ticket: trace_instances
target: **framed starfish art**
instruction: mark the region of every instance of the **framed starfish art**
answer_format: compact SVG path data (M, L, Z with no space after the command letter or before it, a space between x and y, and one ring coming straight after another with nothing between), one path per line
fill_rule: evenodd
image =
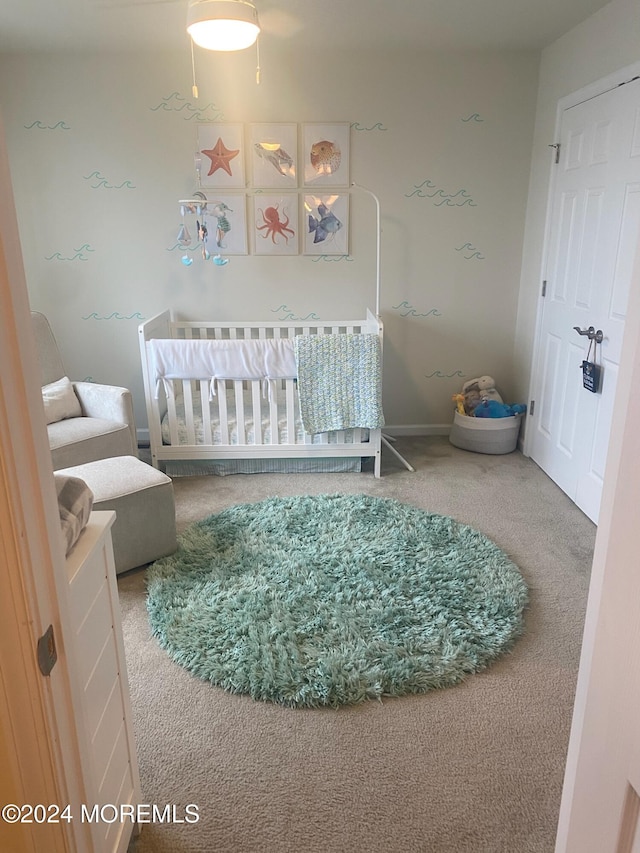
M204 188L210 187L221 188L245 188L245 157L243 137L243 128L242 124L208 123L198 125L197 129L198 139L198 155L200 175L200 186Z

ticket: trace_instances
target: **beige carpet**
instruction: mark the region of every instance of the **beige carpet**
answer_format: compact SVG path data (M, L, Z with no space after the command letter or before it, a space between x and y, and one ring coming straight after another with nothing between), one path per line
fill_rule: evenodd
M553 853L555 835L595 533L595 527L535 465L518 452L501 457L466 453L440 437L398 440L397 447L418 471L408 473L388 450L383 451L383 477L376 481L371 474L291 475L239 475L227 477L181 477L174 480L179 528L227 506L277 495L343 492L386 496L453 517L482 531L504 549L520 568L530 588L531 603L526 618L527 631L510 654L456 688L333 710L292 710L227 693L195 678L169 659L150 635L145 606L144 569L120 577L119 585L144 803L177 804L179 817L185 804L197 804L200 822L147 825L130 849L136 853L476 853Z

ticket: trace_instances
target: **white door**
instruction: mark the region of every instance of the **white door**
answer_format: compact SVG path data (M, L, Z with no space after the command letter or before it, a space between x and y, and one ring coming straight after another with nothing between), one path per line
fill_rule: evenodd
M546 284L532 395L536 407L527 425L532 434L528 452L536 462L593 521L597 523L611 422L617 407L616 386L632 266L640 216L640 78L564 110L561 119L560 147L550 211ZM591 348L591 360L602 366L600 390L595 394L583 387L582 361L586 359L589 341L581 332L592 328L603 333L602 343Z
M640 250L633 276L618 387L620 399L612 429L592 571L582 651L555 853L638 853L640 846L640 569L636 535L640 520L640 455L638 451L638 424L640 420L640 315Z

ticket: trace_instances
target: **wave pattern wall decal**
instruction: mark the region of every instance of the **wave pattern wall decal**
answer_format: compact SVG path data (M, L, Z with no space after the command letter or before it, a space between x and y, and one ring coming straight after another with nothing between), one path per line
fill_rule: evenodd
M134 319L143 321L147 319L138 312L135 312L129 315L123 315L117 312L113 312L109 315L105 316L99 316L96 311L90 314L81 318L84 320L110 320L114 319L119 320L130 320Z
M87 181L94 181L98 182L90 185L95 189L101 188L110 189L136 189L135 185L128 180L126 180L119 184L111 184L99 171L95 170L89 176L83 176L83 179Z
M49 131L58 130L71 130L70 126L67 125L65 121L61 120L54 125L48 125L44 124L38 120L37 120L28 125L24 125L25 129L29 130L34 129L51 130Z
M413 197L428 198L433 199L434 206L460 207L465 206L476 207L477 205L466 189L462 188L453 193L446 192L435 184L432 183L430 179L426 179L419 184L414 184L414 188L411 192L405 193L405 197Z
M216 120L223 120L224 116L222 112L212 101L204 106L195 106L185 98L178 92L174 91L171 95L162 99L160 103L153 107L148 108L152 111L160 111L184 113L183 117L186 121L199 120L211 121Z
M44 258L48 261L54 260L65 261L87 261L90 259L84 255L87 252L95 252L95 249L91 248L90 244L84 244L79 248L74 250L74 256L63 256L60 252L56 252Z
M313 263L317 263L321 261L332 262L338 262L342 261L349 262L353 262L353 258L348 255L332 256L323 254L314 257L311 259Z
M425 376L425 378L430 379L434 378L437 379L449 379L455 376L463 378L466 376L463 372L459 370L449 373L443 373L439 370L437 370Z
M419 312L408 301L404 301L393 307L391 309L399 311L402 317L412 316L416 317L439 316L443 316L435 307L425 313Z
M361 126L359 122L351 122L351 129L358 131L385 131L388 129L383 126L381 122L377 122L374 124L368 127Z
M315 312L311 312L305 316L296 316L286 304L282 304L277 308L270 309L272 312L281 315L277 318L281 321L293 320L294 321L301 321L314 320L318 321L321 319Z
M460 247L456 248L454 251L466 253L462 256L467 260L476 259L481 260L485 259L485 256L481 254L479 250L470 243L467 242Z

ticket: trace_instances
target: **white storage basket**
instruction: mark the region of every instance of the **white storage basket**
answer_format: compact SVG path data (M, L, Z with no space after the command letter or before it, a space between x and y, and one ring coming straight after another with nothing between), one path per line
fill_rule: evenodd
M504 454L512 452L516 449L522 418L521 414L504 418L478 418L462 415L456 411L454 415L454 420L449 437L450 443L459 448L470 451L488 454Z

